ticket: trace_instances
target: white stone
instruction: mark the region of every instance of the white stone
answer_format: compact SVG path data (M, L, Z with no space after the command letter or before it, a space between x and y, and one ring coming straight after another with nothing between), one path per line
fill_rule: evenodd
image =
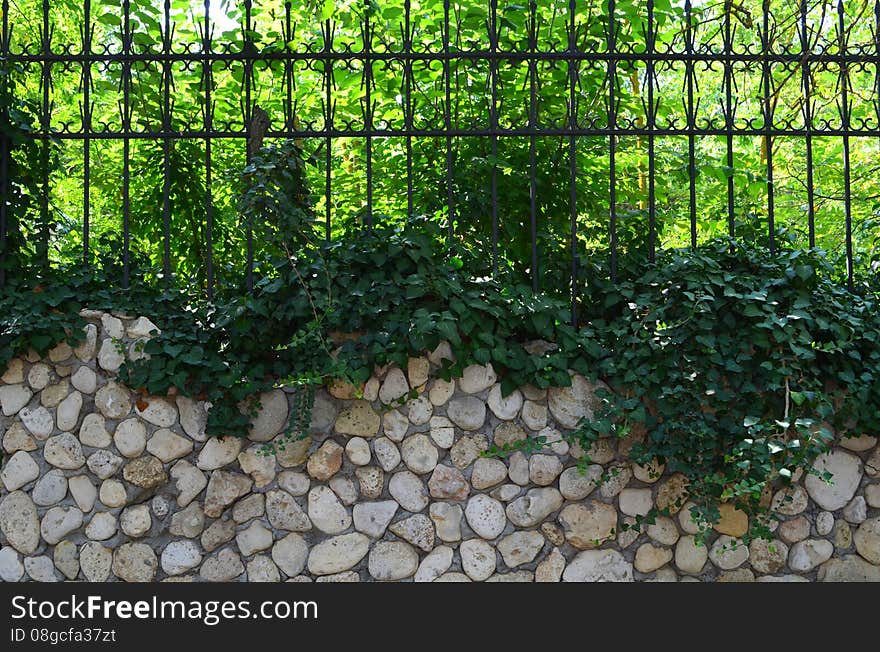
M502 538L498 543L497 548L507 566L511 568L532 562L536 557L543 547L545 540L543 535L539 532L532 530L530 531L518 531Z
M24 573L24 567L15 549L10 546L5 546L0 549L0 579L4 582L16 582L20 580Z
M329 487L323 486L315 486L308 493L308 515L314 527L327 534L338 534L347 529L352 523L352 518L348 511Z
M767 541L766 539L756 538L749 543L749 560L752 567L756 572L763 573L776 573L785 566L789 551L788 546L780 540Z
M553 484L561 473L563 469L562 464L558 457L554 455L535 454L530 457L529 462L529 477L532 483L541 486L547 486Z
M447 405L447 416L460 428L467 431L473 431L482 427L485 421L486 415L486 404L478 398L471 396L453 398Z
M382 537L398 509L398 503L392 500L359 503L354 506L353 513L354 526L356 530L377 539Z
M611 539L616 535L618 515L614 507L596 500L592 500L586 503L581 502L567 505L559 512L558 520L565 532L565 539L574 547L580 549L596 548L606 541Z
M85 534L91 541L101 541L106 540L114 536L117 531L117 519L111 512L98 512L94 514L85 528Z
M67 479L62 471L58 469L53 469L41 477L34 487L31 493L31 497L36 504L40 506L52 506L64 499L67 493L68 485Z
M207 404L203 401L195 401L187 397L181 396L176 396L176 403L179 413L180 423L185 433L195 441L205 441L206 437L205 431L207 423Z
M443 450L447 450L451 448L455 442L455 431L453 423L447 417L437 416L430 419L430 434L431 438L436 445Z
M788 564L792 570L802 572L807 572L818 566L831 558L834 548L832 543L823 539L812 539L797 542L793 545L789 553Z
M355 532L332 537L321 542L311 548L308 558L308 571L314 575L329 575L349 570L361 561L367 554L370 548L370 539L362 533Z
M113 440L116 447L123 456L130 458L135 458L141 455L145 450L147 441L146 434L146 426L140 419L132 418L121 422L117 426L113 436Z
M429 503L427 491L423 482L414 474L410 471L406 470L394 474L390 479L388 490L392 497L399 503L401 507L407 511L415 513L422 511Z
M675 544L679 538L679 534L677 529L673 520L664 516L656 516L654 523L648 525L647 530L647 535L653 540L664 545L671 546Z
M38 557L29 557L24 560L25 569L29 577L33 580L39 582L56 582L58 579L55 573L55 566L51 559L47 556L40 556Z
M89 456L87 463L89 470L100 478L105 479L109 478L118 472L123 463L123 459L108 450L99 450Z
M4 416L12 416L16 414L25 407L33 396L31 390L22 385L6 385L0 387L0 406Z
M657 547L649 543L644 543L637 549L634 560L634 569L642 573L651 573L656 571L672 560L673 554L671 550L666 548Z
M35 437L39 440L46 440L54 430L55 422L53 415L44 406L39 406L35 408L22 408L19 415L22 423L27 430Z
M475 394L490 388L497 380L497 376L490 362L485 365L470 365L464 368L462 376L458 381L459 390L467 394Z
M97 339L97 327L93 324L87 324L83 329L85 336L78 346L74 348L74 352L81 361L86 362L92 359L95 354Z
M600 486L600 493L605 498L612 498L620 494L629 483L633 476L632 470L629 465L620 465L612 467L608 471L608 477Z
M163 428L169 428L177 422L178 414L176 406L167 399L160 397L151 396L143 400L148 405L143 409L140 408L140 404L136 405L136 413L144 420L153 425Z
M407 518L397 521L390 526L389 530L395 535L426 552L430 551L434 548L435 532L432 521L426 516L422 514L416 514Z
M389 472L396 468L401 460L401 455L396 445L388 437L379 437L373 443L373 450L377 460L384 471Z
M799 514L807 508L809 500L807 493L800 485L792 485L776 492L771 503L771 509L777 513L790 516Z
M5 535L7 543L24 555L29 555L34 553L39 543L40 537L40 528L35 505L29 496L20 490L16 490L6 495L0 502L0 531Z
M521 451L518 451L509 457L508 466L509 464L508 475L509 479L514 483L523 486L529 484L529 464L527 459Z
M91 511L97 496L97 490L89 478L84 475L74 476L68 479L68 487L72 497L77 505L83 512L87 512Z
M450 343L445 340L441 340L433 351L428 354L428 358L431 364L438 366L443 366L445 359L454 362L456 358L451 349Z
M300 534L292 533L275 542L272 548L271 555L273 562L289 577L294 577L300 574L304 570L309 554L309 549L308 545Z
M391 404L407 395L410 389L408 382L402 370L397 367L392 367L388 372L380 388L378 396L380 402L386 405Z
M461 538L461 522L463 514L463 509L458 505L436 502L431 504L429 511L430 518L434 524L437 537L442 541L452 543L459 541Z
M236 542L240 552L243 556L247 557L271 547L273 543L273 539L272 532L268 529L259 521L255 520L245 529L238 532L236 536Z
M863 522L867 519L867 505L864 496L857 496L851 500L844 509L843 514L846 521L853 524L859 524Z
M832 474L832 485L812 474L808 474L805 480L805 486L811 498L822 508L828 511L834 511L842 508L852 499L859 485L862 476L861 463L858 457L841 450L835 450L818 457L813 466L820 475L826 471Z
M369 444L366 439L359 437L353 437L346 443L345 450L346 456L353 465L358 466L364 466L370 463L371 457L371 453Z
M605 549L606 550L592 550L580 552L567 566L562 576L563 582L633 582L633 567L618 551Z
M56 410L56 421L58 429L64 431L73 431L79 419L79 415L83 404L83 399L82 394L78 391L74 391L61 401Z
M0 473L0 477L7 491L14 491L37 479L40 473L39 467L28 452L22 451L18 451L6 460Z
M559 491L551 487L530 489L525 495L508 504L506 511L507 516L514 525L524 528L530 528L536 526L562 506L563 498Z
M105 313L101 317L101 323L104 331L108 337L113 338L120 339L124 337L124 329L122 321L118 318Z
M490 492L491 496L503 502L509 502L521 494L522 489L520 486L512 484L505 484L497 487Z
M815 524L818 534L822 536L830 534L834 525L834 517L832 513L827 511L822 511L817 515Z
M543 561L538 564L535 571L535 582L548 583L560 582L566 565L566 561L559 548L554 548Z
M46 462L55 467L67 470L74 470L82 467L86 461L81 448L80 442L72 435L68 433L63 433L47 440L43 450L43 454Z
M481 434L475 434L462 437L450 448L450 457L454 465L459 469L464 469L475 461L488 447L488 443L485 436Z
M116 342L108 337L102 341L98 354L98 364L102 369L111 373L115 373L122 365L124 361L124 356L117 347Z
M381 581L398 581L412 576L417 571L419 560L418 555L411 545L402 541L380 541L373 546L368 558L368 570L372 578Z
M747 561L749 557L749 549L743 542L728 535L721 535L714 543L709 552L709 558L714 565L723 570L731 570L737 568Z
M128 507L123 510L119 520L122 531L127 535L133 538L137 538L143 536L148 533L152 525L152 518L147 504L141 504Z
M526 426L533 431L539 431L547 426L548 414L548 410L547 406L527 400L523 403L521 417Z
M152 321L145 317L139 317L126 328L127 336L132 339L143 338L148 338L161 333L161 331Z
M420 396L414 399L411 399L406 403L407 413L410 423L416 426L420 426L429 422L433 414L433 407L428 398L424 396Z
M432 582L448 570L451 566L453 558L453 549L447 546L438 546L425 556L419 566L413 578L414 582Z
M272 440L283 428L288 418L289 407L286 394L280 389L262 393L259 397L260 405L256 415L251 422L248 437L251 441L264 442Z
M873 518L864 520L854 534L853 539L856 549L861 556L869 562L880 567L880 517Z
M502 420L508 421L516 418L523 406L523 399L522 394L519 390L515 390L507 396L503 398L500 384L496 384L492 386L487 399L487 404L489 408L495 416Z
M168 544L161 553L161 565L163 570L169 575L179 575L195 568L202 562L202 555L195 543L191 541L185 540L183 541L174 541Z
M465 509L465 516L470 527L477 535L485 539L494 539L502 533L507 522L504 507L500 502L485 494L477 494L470 498Z
M149 440L146 447L148 452L158 458L164 463L169 463L175 460L188 455L193 451L193 442L167 429L163 428L156 431Z
M487 489L503 482L507 477L507 468L502 460L497 459L480 457L475 461L471 477L471 483L475 489L480 490Z
M877 437L866 434L861 434L861 435L849 437L842 437L840 441L840 446L846 449L856 452L862 452L870 450L876 446L878 439Z
M487 542L481 539L470 539L461 543L459 547L462 563L462 569L473 581L483 581L489 578L496 570L497 562L495 549Z
M293 471L285 471L278 475L278 486L294 496L301 496L307 493L311 484L311 479L304 473Z
M559 478L559 489L564 498L575 501L583 500L598 486L599 480L603 472L603 468L597 464L591 464L585 468L583 474L578 467L571 467L562 472Z
M266 514L273 527L277 529L298 532L309 531L312 527L312 523L308 516L291 494L281 490L273 490L266 493Z
M630 516L643 516L647 514L652 507L652 495L650 489L641 489L629 488L622 490L619 496L619 507L621 512Z
M79 559L82 572L87 581L92 582L103 582L107 580L110 574L113 557L111 550L96 542L87 542L81 546L79 553Z
M410 470L417 474L424 474L433 471L436 466L439 459L438 449L434 446L429 437L423 434L416 434L408 437L401 443L401 455L404 463Z
M268 452L264 452L262 445L256 444L239 454L238 461L242 471L246 473L253 478L256 487L261 488L267 486L275 479L276 471L276 456Z
M5 370L0 378L0 383L10 385L19 384L24 381L24 376L23 372L24 362L21 358L14 358L8 362Z
M128 415L131 410L131 401L130 392L122 386L110 381L98 390L95 396L95 405L103 416L109 419L121 419Z
M394 409L386 412L382 418L383 432L386 437L394 442L399 442L403 440L409 428L410 424L409 419L398 410Z
M29 371L27 379L30 386L34 391L38 392L44 389L50 384L52 377L51 369L48 364L40 361L33 365Z
M596 400L594 394L596 387L591 384L582 376L578 374L571 374L571 387L553 387L548 392L548 403L550 411L556 421L560 426L571 429L576 427L582 418L593 420L593 409Z
M215 518L220 516L224 509L251 490L253 483L251 479L240 474L225 471L217 469L212 473L207 487L204 507L205 515Z
M208 439L199 454L197 460L197 467L203 470L212 470L219 469L233 463L241 452L242 440L232 436L227 436L222 438L213 437Z
M3 435L2 440L3 449L6 453L11 455L20 450L27 452L35 451L37 447L36 443L33 437L26 431L21 423L13 423L6 431Z
M102 415L95 413L89 413L84 416L79 432L79 437L80 441L83 445L97 448L104 448L110 445L112 441L111 434L106 430L105 420Z
M52 507L46 513L40 523L40 532L43 539L48 543L53 545L56 544L69 534L82 526L83 520L83 515L82 511L75 507Z
M219 582L229 582L240 576L245 570L240 558L234 551L228 548L224 548L215 555L208 558L202 565L200 569L200 576L204 581Z
M696 575L702 572L708 558L708 550L705 545L698 544L693 536L684 536L679 539L675 549L675 565L681 572Z
M455 390L455 384L454 380L447 381L437 378L432 381L428 394L429 399L435 407L444 406L453 395Z
M353 504L357 501L358 495L358 487L352 479L346 476L336 475L328 483L329 486L342 502L343 504L348 506Z

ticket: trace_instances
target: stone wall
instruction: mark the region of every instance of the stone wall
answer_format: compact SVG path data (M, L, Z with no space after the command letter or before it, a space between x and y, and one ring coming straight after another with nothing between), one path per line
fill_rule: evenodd
M572 387L543 391L527 386L503 399L492 368L471 367L454 383L432 378L431 371L444 355L444 346L402 369L381 369L360 391L342 384L318 392L309 439L288 445L274 455L260 454L264 442L277 440L288 417L290 395L281 389L266 394L248 440L205 438L206 405L182 397L139 397L113 380L126 352L137 356L133 343L150 335L150 320L88 311L85 341L76 350L62 344L41 360L35 355L12 361L0 380L0 432L4 451L0 486L0 576L5 581L33 580L382 581L846 581L880 579L880 453L875 436L846 439L819 464L834 474L833 486L809 476L771 499L781 519L772 542L731 545L747 529L745 514L726 507L708 548L694 545L695 526L686 507L639 533L621 527L654 505L675 507L684 490L683 477L626 462L631 440L603 440L590 452L594 462L582 476L575 466L580 451L565 442L560 433L591 413L594 387L577 375ZM542 434L551 445L540 453L497 459L479 456L492 443L500 445ZM387 408L413 387L421 394L397 408ZM604 468L618 471L608 481L596 483Z

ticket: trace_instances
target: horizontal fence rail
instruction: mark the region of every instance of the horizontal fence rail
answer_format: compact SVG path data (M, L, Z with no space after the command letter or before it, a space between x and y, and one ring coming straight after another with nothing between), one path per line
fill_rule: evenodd
M312 182L330 240L345 193L354 192L367 229L396 209L405 214L420 213L424 183L440 183L438 207L451 237L468 231L470 186L462 149L470 139L480 140L493 270L505 254L504 153L519 152L524 182L521 226L529 241L525 267L535 292L543 288L542 270L564 254L574 314L588 217L603 224L609 276L617 279L623 226L638 212L652 261L661 242L661 215L674 202L684 242L695 247L703 236L703 202L710 202L731 238L748 214L759 221L772 251L781 223L806 226L806 244L816 247L818 206L833 217L851 285L854 277L854 228L874 215L852 182L871 183L856 162L875 158L880 142L880 2L788 0L784 2L557 1L548 3L452 2L338 3L346 18L320 8L309 12L288 2L195 2L183 9L171 0L159 0L148 11L129 0L108 4L85 0L77 13L69 3L31 2L34 14L3 0L0 60L35 106L34 138L43 146L41 195L35 205L38 247L48 257L59 212L75 223L84 260L92 255L92 232L116 210L122 241L123 284L130 283L131 249L134 235L134 192L145 192L135 160L149 143L159 147L152 235L160 242L163 277L179 273L173 253L182 198L176 182L178 147L191 144L198 156L196 248L204 258L204 289L210 299L215 291L225 168L234 160L246 161L257 108L267 111L264 139L303 139L317 166ZM0 149L3 196L16 181L7 177L11 146L4 134ZM253 287L255 244L248 230L242 272ZM559 152L561 176L542 177L546 151ZM6 257L8 201L0 203L0 251ZM51 143L61 145L65 180L49 164ZM113 202L95 188L104 184L111 168L116 171ZM405 180L406 196L390 197L388 175ZM709 186L701 160L712 159L718 187ZM757 195L748 211L741 206L743 187ZM841 178L840 188L828 189L829 169ZM76 188L77 202L52 198ZM665 178L672 167L678 170L675 184ZM354 172L338 172L345 161ZM78 110L57 110L65 102Z

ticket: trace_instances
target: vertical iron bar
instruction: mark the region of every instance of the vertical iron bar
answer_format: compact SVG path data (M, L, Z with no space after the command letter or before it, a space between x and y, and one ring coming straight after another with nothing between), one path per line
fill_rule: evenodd
M0 134L0 288L6 284L6 273L5 264L7 260L8 224L8 217L7 213L9 200L8 195L8 173L10 150L9 138L7 134ZM9 5L8 0L2 0L2 27L0 33L0 54L3 58L4 62L8 60L9 52L9 30L8 15ZM9 92L9 80L5 74L0 81L0 89L6 97ZM8 122L8 107L4 106L3 120Z
M162 141L163 149L163 272L163 281L167 286L171 281L170 254L170 220L171 216L170 195L170 158L172 141L170 135L172 125L170 117L171 107L170 95L171 73L171 24L170 13L171 5L170 0L165 0L164 6L163 71L163 88L162 123L163 137Z
M213 301L214 284L213 273L213 209L212 186L212 148L211 133L213 129L213 113L212 96L213 72L210 58L212 46L212 28L210 16L210 0L204 0L205 15L204 20L203 47L203 68L205 95L204 126L206 135L205 142L205 180L206 194L205 198L206 220L206 280L208 301Z
M250 162L249 152L251 151L251 145L249 141L252 130L252 114L251 93L253 60L252 25L251 20L252 0L244 0L245 10L244 61L245 104L244 113L245 130L248 139L245 144L246 158L246 164ZM253 289L254 254L253 229L249 223L246 230L246 287L249 294Z
M331 238L331 218L332 150L333 110L333 96L332 92L333 82L332 60L331 56L333 35L333 26L329 17L325 22L324 28L325 32L323 53L324 57L324 75L325 95L324 99L325 159L325 240L329 242Z
M694 39L692 19L692 9L691 0L686 0L684 7L685 13L685 20L686 62L685 62L687 115L688 145L689 208L689 215L691 247L695 248L697 243L696 190L695 136L694 131L695 127L694 84Z
M453 158L451 131L452 127L451 118L451 83L450 56L450 0L444 0L443 45L443 51L445 55L443 62L443 68L445 92L444 107L444 128L446 132L446 169L447 203L448 237L451 241L454 233L454 219Z
M579 262L577 236L577 152L576 147L577 139L573 132L577 126L577 113L576 92L578 71L577 62L574 56L576 52L576 0L569 0L568 13L568 68L569 96L568 100L569 124L570 135L568 139L569 151L569 184L570 228L571 274L571 319L572 327L576 328L578 323L577 307Z
M735 239L735 207L734 198L735 190L733 140L734 112L732 88L733 84L733 68L732 64L733 48L731 22L732 0L725 0L724 31L724 83L725 103L724 107L725 119L725 129L727 177L727 207L728 235L731 239Z
M806 132L806 162L808 205L808 220L809 242L810 248L815 248L816 244L815 233L815 207L813 169L812 114L811 77L809 61L809 52L811 48L807 26L807 0L800 0L800 24L802 55L802 77L804 124ZM878 85L880 85L880 69L878 69ZM880 2L874 6L880 10ZM880 26L880 14L878 14L878 26Z
M840 60L840 102L843 134L844 200L846 261L847 273L847 282L849 289L853 289L854 276L853 263L852 224L851 205L851 190L850 186L851 176L850 143L850 131L851 127L849 97L849 80L847 56L847 36L845 30L844 9L843 0L839 0L838 5L839 56Z
M89 257L90 213L90 146L91 124L91 100L90 96L91 84L91 61L84 61L82 65L82 88L83 98L82 102L83 158L83 263L87 266ZM84 23L82 29L82 45L83 53L87 56L91 54L91 23L90 18L91 0L84 0Z
M407 217L413 217L413 166L412 137L410 133L413 127L412 113L413 114L411 93L412 73L412 52L411 29L411 6L410 0L405 0L404 9L404 78L405 82L404 93L404 120L407 133L406 140L407 212Z
M293 71L293 63L291 59L285 57L284 66L286 95L285 100L285 130L289 136L298 127L294 117L293 102L293 86L294 82ZM289 0L284 3L284 32L285 52L289 46L285 45L293 40L291 17L291 3Z
M49 266L49 178L50 142L49 138L50 128L50 102L51 64L49 60L51 54L51 38L49 18L49 0L43 0L43 10L41 40L43 60L42 67L41 87L42 93L40 123L41 132L43 137L41 155L41 177L42 185L40 197L40 232L36 249L38 262L48 271Z
M655 260L657 235L656 230L655 166L656 162L655 147L656 113L654 94L656 46L655 20L654 11L655 7L654 0L648 0L648 18L647 45L646 49L648 56L646 71L648 86L648 149L648 160L649 166L648 175L649 245L649 259L652 264Z
M768 225L769 249L772 254L775 250L775 228L774 205L773 165L772 118L770 86L771 76L769 58L771 47L769 36L769 19L770 13L769 0L763 0L762 7L762 18L763 26L761 38L763 90L763 103L766 156L767 191Z
M530 130L529 143L529 178L530 184L529 191L530 203L529 207L530 223L531 257L532 291L537 293L539 288L538 250L537 231L537 197L536 140L535 131L537 127L537 62L534 56L537 46L537 4L535 0L530 0L529 7L530 12L529 33L529 51L531 55L529 62L529 126Z
M130 143L131 121L130 99L131 87L131 53L130 0L123 0L123 31L122 35L123 43L122 77L123 93L123 114L122 118L123 136L123 186L122 190L123 198L123 288L128 288L130 281Z
M612 281L616 283L617 277L618 256L617 247L616 181L616 96L615 92L616 84L616 66L617 60L615 56L616 40L615 0L608 0L607 46L609 55L608 62L608 96L609 168L610 252L610 272Z
M373 130L372 93L373 61L371 49L371 42L372 38L370 16L372 9L372 0L364 0L365 9L364 18L364 38L363 49L364 63L365 105L366 185L366 208L367 212L366 217L368 229L372 233L373 225L373 190L372 167L372 136Z
M498 210L497 166L498 146L498 130L497 97L498 63L496 56L498 49L497 16L497 8L498 0L490 0L489 10L490 50L491 55L490 64L490 112L491 170L490 191L491 197L492 233L492 269L493 277L497 277L498 271L498 241L499 233Z

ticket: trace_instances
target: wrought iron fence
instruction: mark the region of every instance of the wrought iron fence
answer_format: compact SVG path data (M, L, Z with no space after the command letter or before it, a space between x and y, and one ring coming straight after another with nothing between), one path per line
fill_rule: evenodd
M505 242L499 238L498 143L507 138L528 143L530 274L535 291L540 288L542 260L536 142L551 137L567 144L568 244L572 298L578 290L581 218L578 201L583 176L577 150L586 139L605 139L601 163L607 188L606 231L611 278L617 276L621 142L635 138L643 160L638 163L650 256L657 250L657 183L667 171L657 166L660 140L679 142L687 162L685 189L689 243L697 245L699 220L697 155L703 138L717 141L724 170L716 195L725 199L727 233L736 236L737 203L735 141L741 137L760 141L766 237L770 248L775 247L778 162L774 146L786 139L797 139L804 158L802 215L806 221L809 246L816 245L817 166L839 166L842 182L843 241L849 281L853 280L852 151L854 140L880 138L880 2L863 3L867 9L856 14L852 3L798 0L775 4L790 19L783 30L772 3L766 0L747 18L754 35L751 42L736 37L743 29L742 3L719 0L709 29L705 3L646 0L638 6L638 18L620 13L621 2L563 2L557 39L542 37L538 3L527 3L522 47L504 48L498 38L506 17L497 0L487 0L484 40L469 47L457 41L461 4L447 0L429 3L440 30L431 39L414 39L417 15L425 12L424 2L402 0L394 45L377 32L390 24L375 18L375 3L366 2L356 39L339 43L333 17L311 26L316 38L305 45L294 45L297 26L291 2L284 2L277 16L280 46L262 47L254 39L253 0L241 2L241 43L233 46L219 38L211 0L199 0L198 40L176 42L172 0L161 0L158 43L144 44L133 25L131 0L122 0L106 23L119 40L96 40L96 2L83 0L77 42L59 43L50 0L41 0L42 15L33 17L35 40L16 41L9 0L2 0L1 61L39 75L39 125L32 137L44 140L47 162L49 141L81 143L81 163L67 171L81 181L82 255L89 259L92 211L91 158L102 140L121 143L120 202L124 283L129 282L132 143L145 140L161 143L164 165L161 194L162 264L166 277L172 272L172 210L169 164L174 142L183 139L201 143L208 296L214 288L213 237L216 176L213 160L217 142L233 141L244 151L255 136L256 88L267 83L281 91L280 115L271 115L265 138L302 138L319 144L323 159L323 209L328 239L334 219L334 143L351 138L364 147L365 223L374 224L375 151L387 139L400 139L403 155L397 174L406 179L406 211L414 213L414 189L420 182L412 151L413 139L434 139L445 182L445 218L451 235L468 216L460 213L456 177L468 172L458 167L454 150L461 139L489 140L493 263ZM452 112L457 92L453 69L463 64L485 72L482 90L489 113L481 124L461 124ZM520 124L506 124L499 114L501 67L522 66L527 109ZM138 121L132 90L137 66L154 66L160 73L158 120ZM439 69L441 94L435 121L415 120L416 67ZM240 84L242 114L217 116L214 96L217 71L233 72ZM176 89L183 75L195 80L203 96L198 120L184 124L174 119ZM360 115L337 115L335 73L341 70L360 77ZM377 118L377 75L400 75L399 121ZM53 83L60 76L79 77L76 120L54 115ZM296 84L303 70L320 83L320 113L314 120L297 114ZM96 81L110 73L119 85L118 119L96 120ZM564 71L555 115L543 110L544 73L550 69ZM601 103L583 111L582 81L586 74L602 77ZM660 9L667 17L674 8L681 21L674 40L657 39ZM49 240L49 165L42 170L42 239ZM819 140L840 143L839 159L813 160ZM2 140L3 195L14 180L7 179L8 143ZM7 201L0 203L0 235L5 254ZM246 272L252 283L253 239L248 233ZM790 111L778 111L782 85L791 100ZM852 38L853 16L866 36L860 41ZM661 103L675 100L681 110L661 111ZM748 90L738 87L744 74L755 82ZM681 86L670 98L672 76ZM274 72L261 78L260 65ZM830 109L820 98L835 98ZM620 105L626 89L628 108Z

